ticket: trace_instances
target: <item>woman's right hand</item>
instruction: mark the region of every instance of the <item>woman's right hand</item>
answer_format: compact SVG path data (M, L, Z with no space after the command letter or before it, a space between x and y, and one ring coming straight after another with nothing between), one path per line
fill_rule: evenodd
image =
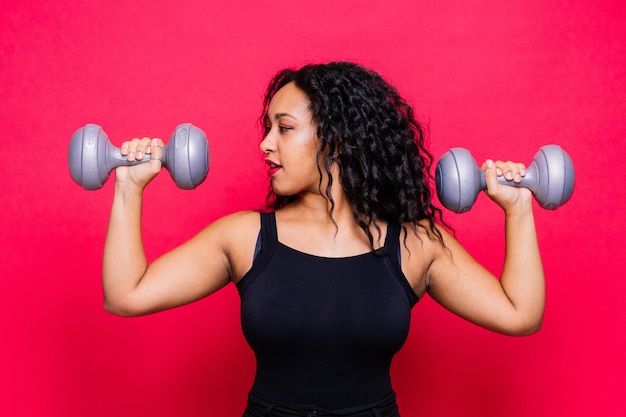
M116 169L116 184L120 185L137 187L142 190L146 187L149 182L159 173L162 167L161 163L163 142L161 139L145 137L141 139L137 138L124 142L120 148L122 154L129 161L141 160L148 154L150 159L147 163L145 163L129 166L121 166Z

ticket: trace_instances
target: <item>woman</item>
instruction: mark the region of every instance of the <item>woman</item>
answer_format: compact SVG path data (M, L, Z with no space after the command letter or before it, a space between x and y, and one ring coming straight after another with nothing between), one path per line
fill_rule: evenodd
M380 75L355 64L338 62L282 71L271 82L266 93L262 120L266 133L260 145L271 179L267 213L239 212L216 221L187 242L147 265L141 237L142 190L161 169L162 142L157 139L136 139L122 144L122 152L130 161L151 154L150 163L118 168L110 224L105 245L103 275L106 310L125 316L142 315L186 304L204 297L233 282L240 292L243 331L257 358L257 371L244 417L272 416L332 415L393 417L399 415L389 375L390 362L407 337L411 308L426 293L450 311L474 323L503 334L526 335L539 330L544 308L544 279L533 219L531 193L526 189L499 185L498 175L519 182L526 172L522 164L487 160L484 165L488 196L504 210L506 234L506 256L499 280L477 263L451 235L434 221L441 213L431 202L430 154L424 147L423 130L414 117L412 109Z

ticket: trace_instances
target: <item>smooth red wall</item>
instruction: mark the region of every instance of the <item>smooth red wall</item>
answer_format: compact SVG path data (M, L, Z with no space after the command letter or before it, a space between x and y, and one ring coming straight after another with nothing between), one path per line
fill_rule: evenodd
M178 190L164 171L147 190L144 215L146 248L151 259L187 239L217 217L236 210L261 207L267 182L259 155L257 121L265 82L280 68L330 60L352 60L374 68L395 84L429 126L431 150L437 158L451 146L467 146L477 159L512 159L528 163L540 145L557 142L572 155L578 175L573 199L557 211L536 210L536 220L547 277L548 301L543 330L529 338L499 336L460 320L426 298L415 307L409 340L393 364L393 376L403 416L623 416L626 333L624 232L625 80L626 9L618 1L509 1L505 2L433 1L170 1L6 1L0 9L0 122L2 137L0 174L0 416L239 416L254 373L254 360L240 332L237 293L232 286L206 300L168 312L135 319L121 319L103 311L99 270L114 181L91 193L72 183L67 166L67 147L71 133L88 122L101 124L115 145L135 136L168 137L178 123L190 121L207 131L212 148L210 178L195 191ZM445 215L469 250L492 271L498 274L503 256L502 213L482 195L471 213Z

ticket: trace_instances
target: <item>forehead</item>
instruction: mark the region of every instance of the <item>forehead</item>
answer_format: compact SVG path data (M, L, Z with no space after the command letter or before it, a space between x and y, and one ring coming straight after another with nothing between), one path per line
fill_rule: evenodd
M306 94L292 82L290 82L277 91L271 100L268 110L269 115L273 115L283 113L287 113L297 115L311 114L310 109L310 102Z

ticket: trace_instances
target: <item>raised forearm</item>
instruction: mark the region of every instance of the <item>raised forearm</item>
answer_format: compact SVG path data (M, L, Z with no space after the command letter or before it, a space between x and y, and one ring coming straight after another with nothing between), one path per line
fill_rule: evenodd
M141 189L125 184L116 183L116 188L111 213L108 231L105 243L103 259L103 287L105 299L105 308L110 311L120 313L127 298L140 281L148 267L142 240L141 229L141 218L143 193Z
M505 212L506 251L501 280L502 287L516 310L519 320L520 334L530 334L540 329L545 305L545 285L543 268L539 249L531 203L519 205Z

